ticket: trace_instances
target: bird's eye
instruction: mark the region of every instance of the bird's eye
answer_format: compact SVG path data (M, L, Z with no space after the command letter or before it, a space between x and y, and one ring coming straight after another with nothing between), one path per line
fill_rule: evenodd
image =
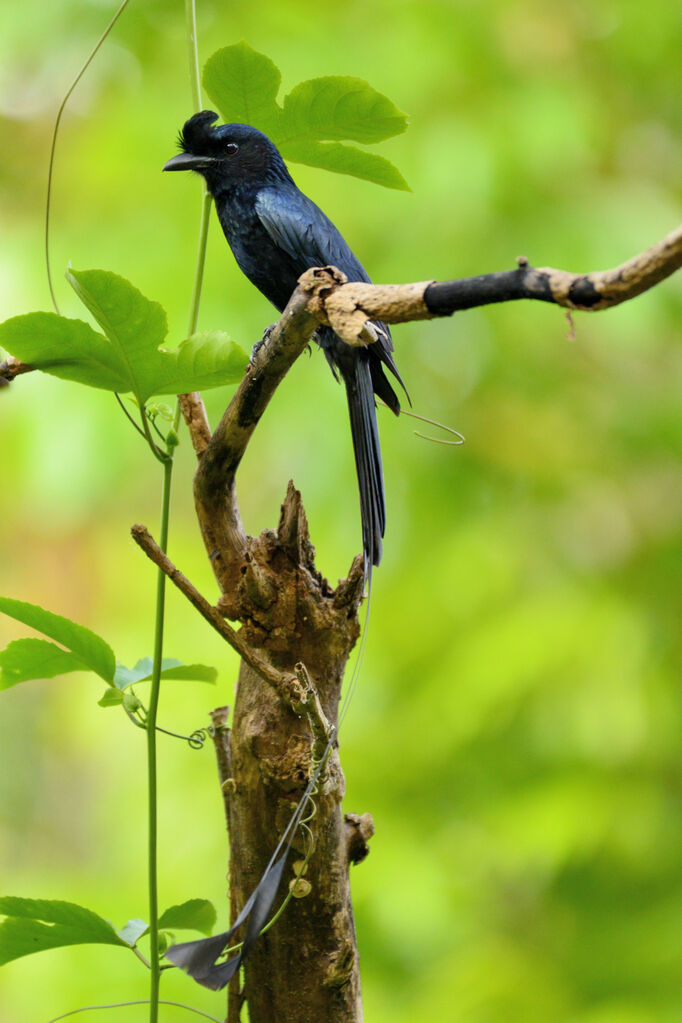
M226 154L230 156L236 154L239 148L237 144L233 142L229 142L225 148Z

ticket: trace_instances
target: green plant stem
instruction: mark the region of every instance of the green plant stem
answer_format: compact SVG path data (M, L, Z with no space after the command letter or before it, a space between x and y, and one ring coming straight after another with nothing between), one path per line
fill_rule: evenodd
M158 821L157 816L157 769L156 746L156 723L159 701L162 664L166 576L160 569L157 576L155 620L154 655L150 700L146 721L148 790L148 879L150 958L150 1002L149 1023L158 1023L160 967L159 956L157 850ZM159 545L163 551L167 551L168 539L171 486L173 462L170 456L164 463L161 520Z
M150 962L150 1002L149 1023L158 1023L159 995L161 968L159 958L157 850L158 827L157 812L157 790L156 725L160 691L165 603L165 574L158 569L155 622L154 659L149 707L146 716L148 783L148 862ZM189 319L188 336L196 332L204 270L211 197L204 190L198 250ZM173 460L173 449L169 448L165 454L161 453L151 438L148 423L143 415L143 427L152 452L162 461L164 470L161 521L159 545L163 552L167 552ZM198 111L201 105L199 68L196 38L196 17L194 0L186 0L185 9L190 62L190 76L194 107ZM179 400L176 405L173 423L174 431L178 429L181 411Z
M172 455L162 452L156 444L151 434L145 406L140 409L141 421L144 435L146 439L154 457L165 465L168 461L172 463Z
M206 250L212 198L204 186L203 194L198 247L187 334L191 337L197 329L205 262ZM194 112L199 112L202 106L200 74L197 43L195 0L185 0L186 27L188 46L190 83ZM174 417L173 428L177 431L182 411L177 403Z
M185 15L189 62L190 83L193 104L195 112L199 112L201 108L201 83L198 56L195 0L185 0Z
M142 954L138 948L134 947L132 949L133 954L142 962L145 967L150 968L150 964L146 957Z
M197 328L205 262L207 239L212 201L210 193L204 189L202 200L200 231L197 254L197 258L193 288L188 329L188 336L194 334Z

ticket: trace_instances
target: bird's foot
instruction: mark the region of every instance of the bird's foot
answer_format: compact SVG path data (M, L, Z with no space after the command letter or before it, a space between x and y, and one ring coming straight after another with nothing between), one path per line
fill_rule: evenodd
M249 366L252 367L259 352L262 347L268 340L276 326L276 324L272 324L266 328L261 339L254 344L251 351L249 361Z

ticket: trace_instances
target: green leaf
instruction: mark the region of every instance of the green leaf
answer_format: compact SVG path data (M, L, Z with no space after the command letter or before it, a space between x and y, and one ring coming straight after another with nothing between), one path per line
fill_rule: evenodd
M129 383L124 390L133 392L139 403L143 404L153 391L149 390L145 370L149 369L149 356L153 354L159 357L158 348L167 334L167 321L165 312L160 304L147 299L125 279L109 272L93 270L79 272L68 270L65 276L83 303L88 309L104 331L116 353L122 372Z
M258 127L268 134L272 133L281 115L281 108L275 103L281 80L281 73L274 63L266 56L252 49L246 41L216 51L206 62L203 73L203 84L208 94L218 106L225 121L245 123Z
M64 617L55 614L37 605L5 597L0 597L0 611L17 620L41 632L61 644L82 661L85 667L92 670L107 682L113 682L115 666L114 652L103 639L90 630Z
M109 687L104 693L102 697L97 701L99 706L103 707L118 706L122 704L124 699L123 693L118 689L111 687Z
M11 642L0 654L0 689L6 689L21 682L38 679L50 678L73 671L87 671L91 668L77 656L45 640L27 638Z
M172 394L205 389L239 382L248 362L247 355L222 330L197 334L186 340L174 351L158 350L167 333L166 316L160 305L147 299L125 279L107 271L94 270L77 272L72 270L66 276L81 299L105 332L103 336L81 321L41 312L15 317L0 324L0 345L16 357L51 375L119 393L131 392L140 407L153 394Z
M108 271L95 270L78 272L70 270L67 278L104 331L118 355L122 371L127 377L126 391L131 391L142 405L153 394L180 393L239 381L248 359L223 332L189 338L174 352L158 350L167 333L166 314L160 305L147 299L125 279Z
M183 663L178 665L169 667L162 670L161 675L161 679L193 681L200 681L212 684L216 682L218 674L217 669L210 666L199 664L184 665ZM143 680L147 680L151 678L151 672Z
M200 681L214 683L217 678L217 669L202 664L185 665L180 661L170 658L163 658L162 663L161 679ZM153 667L153 660L149 656L139 660L132 669L118 663L114 676L114 684L118 689L122 690L138 682L151 680Z
M126 923L117 933L121 940L131 947L135 946L140 937L147 933L149 926L146 922L138 918L134 918Z
M64 318L53 313L35 312L11 318L0 324L0 345L16 357L54 376L99 388L124 392L129 389L127 378L115 352L108 341L81 320Z
M283 130L295 136L323 140L339 140L350 139L365 144L377 143L407 130L407 118L388 98L375 90L365 81L359 78L343 76L328 76L305 81L296 86L285 98Z
M182 904L169 907L160 917L158 923L159 928L179 930L185 929L198 931L206 935L210 935L216 922L217 916L215 908L209 900L201 899L192 899Z
M185 393L191 390L203 390L236 383L242 379L248 364L248 357L244 350L232 340L226 332L218 330L195 333L179 345L176 353L166 353L176 355L176 378L167 382L164 389L156 393Z
M281 79L280 72L269 58L242 42L218 51L211 56L204 68L203 81L205 89L220 111L225 121L249 123L266 133L288 160L355 176L395 189L410 190L400 172L386 159L350 146L339 145L339 141L348 139L367 144L379 142L406 131L407 117L384 95L378 92L362 79L342 76L330 76L307 80L294 87L280 106L276 100Z
M110 923L90 910L72 903L53 900L40 900L3 896L0 900L0 912L8 917L0 925L0 965L29 954L47 949L77 944L107 944L125 947L125 943L118 935Z
M411 191L408 184L394 165L383 157L376 154L363 151L354 146L350 146L338 143L323 143L310 140L302 140L286 144L285 151L289 159L312 166L350 175L398 190Z
M153 659L150 657L146 657L139 660L133 668L129 668L122 664L117 663L113 681L115 685L120 691L138 682L150 678L151 672L153 668ZM162 658L162 673L165 668L175 667L181 663L173 658Z

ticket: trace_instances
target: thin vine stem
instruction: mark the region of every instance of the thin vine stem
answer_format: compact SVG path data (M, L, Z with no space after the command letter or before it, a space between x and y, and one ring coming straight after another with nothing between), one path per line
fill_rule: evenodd
M193 105L196 113L201 110L201 84L198 55L195 0L185 0L185 14L188 49L190 83Z
M202 205L197 257L188 328L188 336L194 334L197 328L205 262L208 230L212 205L212 197L205 188L202 198Z
M159 990L161 970L159 958L157 849L158 832L157 795L156 725L160 691L165 603L165 574L158 569L155 621L154 662L149 706L146 717L148 778L148 853L150 940L150 1006L149 1023L158 1023ZM210 199L205 191L203 199L198 251L190 311L188 336L196 331L203 278L210 207ZM196 17L195 0L185 0L186 26L190 65L190 81L194 107L197 111L201 108L200 77L196 33ZM162 508L159 547L167 552L170 509L170 500L174 449L170 449L164 457ZM180 416L179 400L175 408L174 429L178 428ZM148 436L152 450L159 456L158 450ZM147 433L149 425L142 423Z
M148 1003L148 1000L134 1000L123 1002L86 1006L73 1010L69 1011L51 1019L47 1023L58 1023L62 1020L80 1013L99 1010L113 1009L137 1005L144 1005ZM159 1004L181 1008L201 1017L209 1020L213 1023L222 1023L219 1019L201 1010L185 1004L174 1001L161 1000Z
M118 393L114 392L115 397L121 409L136 431L146 440L146 437L144 432L131 415L127 409L122 399Z
M57 138L61 121L66 105L74 90L118 19L130 0L122 0L122 2L99 38L65 95L60 105L55 121L51 143L48 171L48 177L46 201L44 243L47 278L51 299L55 311L59 316L59 309L55 295L51 273L49 249L50 235L51 200L54 162Z
M204 185L203 192L198 246L187 333L190 338L197 330L206 254L208 232L212 202L212 198ZM196 21L196 7L195 0L185 0L186 27L188 46L190 84L192 101L195 112L199 112L202 108L201 89L201 81L198 52ZM177 431L182 414L179 401L176 405L173 428Z
M162 665L166 576L159 568L157 578L153 666L150 699L146 722L148 801L148 884L150 952L150 1002L149 1023L158 1023L160 968L159 953L157 848L158 840L157 784L156 723L159 701ZM171 486L173 462L169 456L163 466L163 484L160 535L159 546L166 552L168 544Z

